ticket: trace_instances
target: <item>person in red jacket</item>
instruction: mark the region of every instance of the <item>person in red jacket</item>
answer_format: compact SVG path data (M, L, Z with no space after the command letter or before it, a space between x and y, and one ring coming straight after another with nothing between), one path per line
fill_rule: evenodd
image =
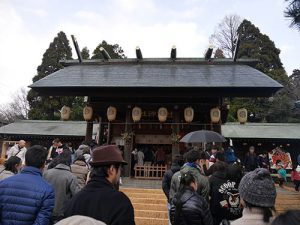
M300 174L297 170L297 166L295 165L294 164L291 174L291 180L294 182L295 186L295 191L299 192L300 182Z

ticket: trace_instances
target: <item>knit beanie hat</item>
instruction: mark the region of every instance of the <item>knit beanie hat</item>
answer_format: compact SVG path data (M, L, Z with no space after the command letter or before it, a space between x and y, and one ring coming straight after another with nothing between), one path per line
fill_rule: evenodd
M75 215L62 220L55 224L58 225L106 225L106 224L100 221L98 221L92 218L84 216Z
M276 195L276 191L274 183L272 179L268 170L263 168L258 168L253 171L246 174L242 179L239 185L239 191L241 198L242 198L247 202L255 206L266 207L273 207L275 204Z

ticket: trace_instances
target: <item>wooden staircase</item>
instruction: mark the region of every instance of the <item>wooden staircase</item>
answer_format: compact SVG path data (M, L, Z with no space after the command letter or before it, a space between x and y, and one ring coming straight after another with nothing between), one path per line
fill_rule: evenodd
M168 225L168 219L167 200L162 190L158 189L129 188L121 188L121 191L125 193L130 199L134 207L135 213L135 219L136 225ZM277 188L276 208L277 214L283 213L284 211L296 209L300 210L300 193L296 192L291 189L287 189Z
M168 219L167 200L162 190L158 189L153 189L131 188L121 188L121 191L127 195L130 199L133 205L135 213L135 219L136 225L168 225Z

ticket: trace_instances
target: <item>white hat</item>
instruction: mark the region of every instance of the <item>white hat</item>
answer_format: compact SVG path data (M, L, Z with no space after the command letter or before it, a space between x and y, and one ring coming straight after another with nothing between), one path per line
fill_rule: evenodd
M100 221L94 219L90 217L75 215L62 220L55 224L58 225L106 225L106 224Z

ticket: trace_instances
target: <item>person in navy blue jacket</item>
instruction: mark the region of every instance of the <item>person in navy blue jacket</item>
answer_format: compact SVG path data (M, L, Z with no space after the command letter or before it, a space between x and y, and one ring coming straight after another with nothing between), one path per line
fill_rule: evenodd
M0 225L46 225L50 224L50 220L54 205L54 190L42 177L42 171L45 165L47 155L47 151L41 146L35 145L28 149L25 156L25 166L21 173L19 174L5 179L0 182Z

